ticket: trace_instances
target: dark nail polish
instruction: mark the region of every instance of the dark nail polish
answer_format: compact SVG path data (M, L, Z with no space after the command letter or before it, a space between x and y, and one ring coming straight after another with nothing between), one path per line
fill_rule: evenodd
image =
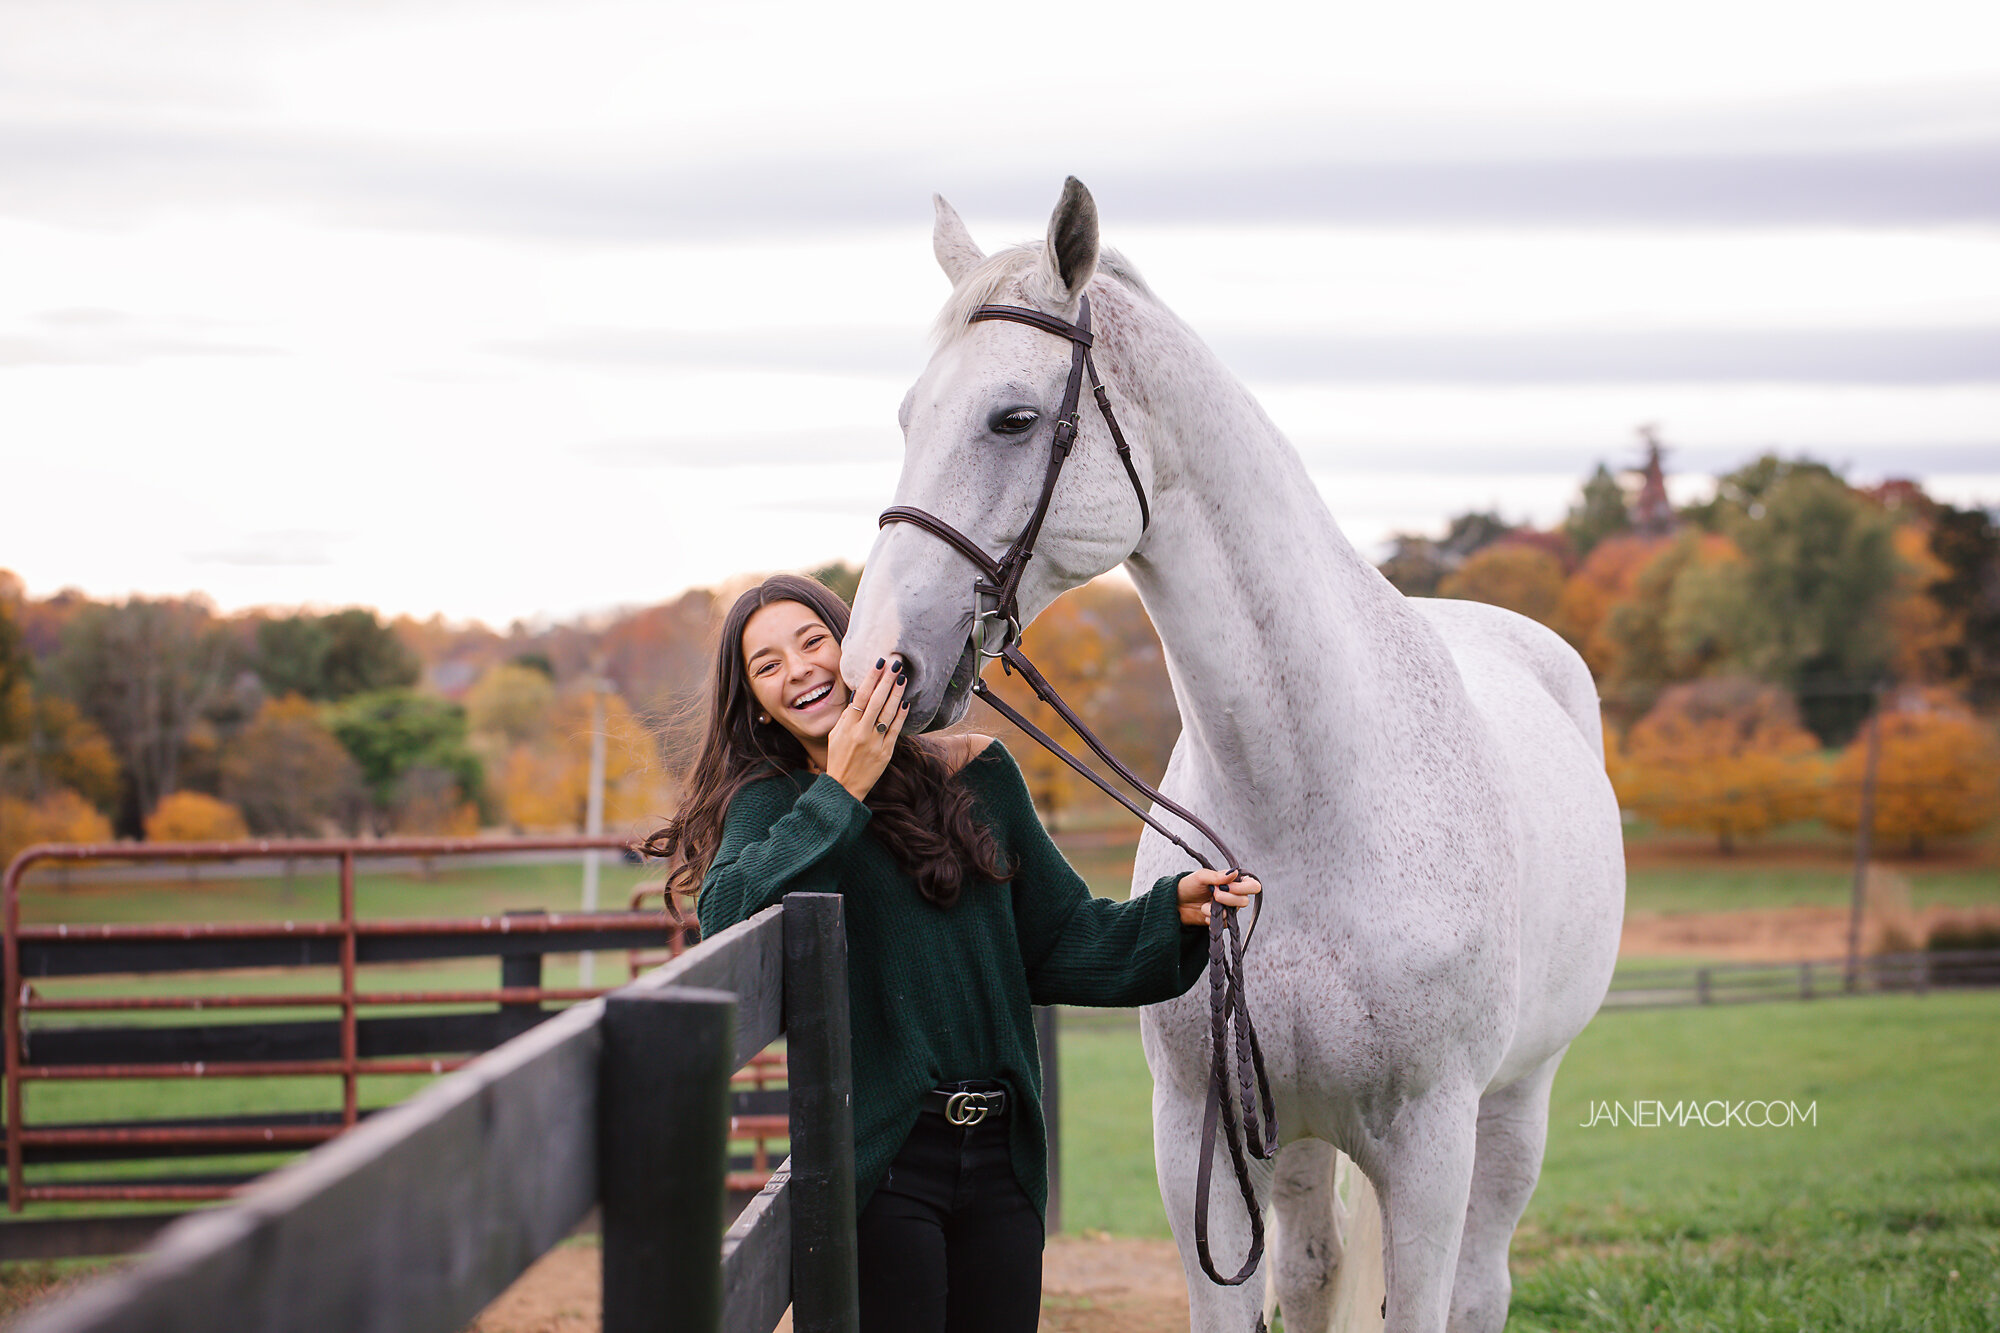
M895 681L896 685L901 686L905 684L907 677L900 673L896 676Z
M909 701L906 699L901 701L900 708L906 711L909 707Z
M875 665L878 670L883 667L885 663L885 659L879 657Z
M904 667L903 662L899 659L893 664L893 669L899 673L903 671Z

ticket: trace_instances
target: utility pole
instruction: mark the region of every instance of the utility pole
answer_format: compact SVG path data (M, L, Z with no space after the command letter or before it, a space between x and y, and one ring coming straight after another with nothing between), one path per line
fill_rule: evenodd
M603 658L593 659L589 684L591 692L591 739L585 832L592 837L601 835L603 830L606 736L605 679L602 673ZM599 903L599 851L593 847L583 852L582 910L587 913L596 911ZM579 956L579 986L586 987L593 985L594 953L585 950Z
M1874 829L1877 782L1881 742L1881 715L1884 704L1884 689L1879 684L1872 689L1873 708L1867 725L1868 731L1856 843L1844 987L1851 993L1858 988L1860 940L1865 903L1865 887Z

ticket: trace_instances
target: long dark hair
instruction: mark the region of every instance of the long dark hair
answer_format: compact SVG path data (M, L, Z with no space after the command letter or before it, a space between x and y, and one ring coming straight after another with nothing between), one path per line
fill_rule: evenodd
M749 617L767 605L789 601L807 605L839 640L846 636L850 610L841 598L814 579L778 574L740 595L725 617L717 644L708 722L687 795L676 815L640 845L644 854L669 860L668 899L697 890L720 845L727 809L737 794L752 782L809 766L802 743L777 721L760 722L743 659L742 635ZM888 765L867 796L872 830L926 899L941 907L951 907L972 877L998 882L1010 877L989 829L974 817L974 796L950 769L938 744L923 736L900 734Z

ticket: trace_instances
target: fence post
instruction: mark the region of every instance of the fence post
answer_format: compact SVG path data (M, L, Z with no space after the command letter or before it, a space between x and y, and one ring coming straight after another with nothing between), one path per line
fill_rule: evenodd
M794 1333L854 1333L859 1327L850 1022L842 898L831 894L789 894L784 900L785 1008L792 1154L793 1324Z
M729 1096L735 1041L736 996L688 987L648 993L616 992L606 998L599 1090L599 1185L602 1208L603 1333L711 1333L721 1327L722 1295L718 1247L723 1233Z
M1711 1003L1711 973L1709 968L1703 967L1697 970L1696 979L1697 1003L1705 1005Z
M1053 1006L1043 1006L1034 1010L1042 1075L1042 1110L1046 1129L1048 1188L1046 1227L1048 1234L1058 1234L1061 1229L1061 1156L1058 1009Z
M1809 1000L1814 997L1812 967L1811 961L1801 962L1799 972L1801 1000Z

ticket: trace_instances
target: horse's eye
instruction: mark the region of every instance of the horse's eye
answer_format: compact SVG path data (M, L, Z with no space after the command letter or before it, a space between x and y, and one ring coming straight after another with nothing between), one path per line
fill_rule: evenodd
M1039 419L1039 413L1031 408L1017 408L996 414L989 423L990 429L999 434L1021 434L1033 430Z

